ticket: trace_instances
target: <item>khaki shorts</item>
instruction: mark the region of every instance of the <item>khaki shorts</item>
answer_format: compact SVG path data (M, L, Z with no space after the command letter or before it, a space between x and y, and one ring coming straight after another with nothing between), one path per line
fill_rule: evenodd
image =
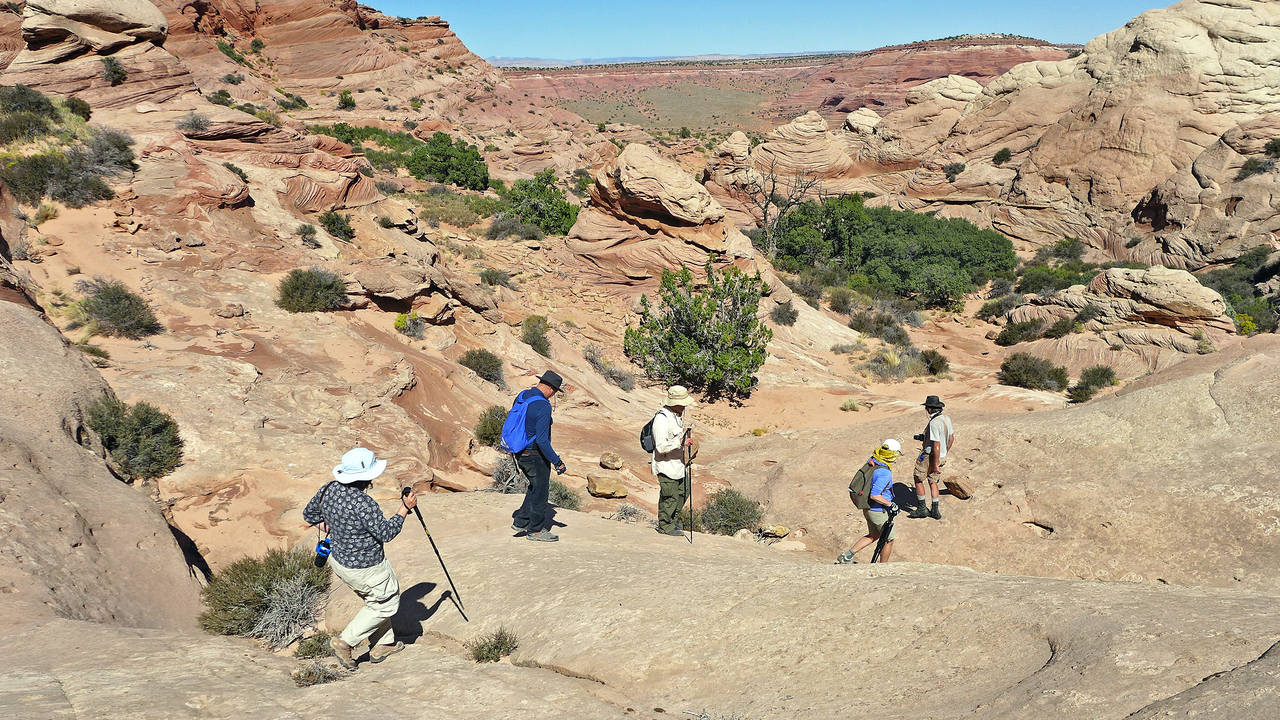
M929 467L930 455L927 453L922 453L915 464L913 476L915 482L924 483L929 481L936 482L940 482L939 478L946 463L947 458L943 458L939 461L938 466L939 472L931 476L929 474Z
M863 513L868 525L868 534L878 537L883 533L883 529L888 520L888 513L885 511L880 511L864 510ZM896 522L890 529L888 539L890 543L896 538Z

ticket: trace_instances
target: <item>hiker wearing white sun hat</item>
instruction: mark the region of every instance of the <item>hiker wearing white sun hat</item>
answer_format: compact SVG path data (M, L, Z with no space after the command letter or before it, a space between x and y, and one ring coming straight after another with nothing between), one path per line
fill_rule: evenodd
M677 514L687 500L691 490L686 475L686 470L697 452L697 445L692 439L692 424L685 419L685 409L697 403L684 386L676 385L669 388L663 406L655 415L651 424L653 443L651 470L658 479L660 488L657 532L669 535L680 535L681 531L677 524Z
M303 512L304 519L330 535L332 547L329 563L333 570L365 603L339 636L331 639L331 647L340 664L350 670L357 668L351 650L368 638L370 645L370 661L377 663L405 647L396 641L389 621L399 608L400 590L397 577L382 547L398 535L408 514L418 503L413 492L401 498L402 507L392 516L384 517L376 501L366 493L373 480L385 473L387 461L379 458L369 449L358 447L343 455L342 461L332 469L334 481L326 484L309 502Z

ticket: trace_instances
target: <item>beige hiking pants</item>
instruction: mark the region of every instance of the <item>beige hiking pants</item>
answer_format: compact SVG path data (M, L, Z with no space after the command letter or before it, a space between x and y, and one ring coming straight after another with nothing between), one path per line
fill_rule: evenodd
M342 640L354 648L367 638L371 645L391 645L395 642L390 620L399 609L400 591L397 578L388 558L371 567L356 569L346 568L330 557L329 563L335 574L345 582L365 603L341 633Z

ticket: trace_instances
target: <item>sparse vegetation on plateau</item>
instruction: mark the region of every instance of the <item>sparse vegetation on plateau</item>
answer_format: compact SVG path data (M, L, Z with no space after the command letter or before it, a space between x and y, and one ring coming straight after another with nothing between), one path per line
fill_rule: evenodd
M546 233L556 235L565 235L576 221L579 208L567 201L564 191L557 187L554 170L548 169L537 174L534 178L518 180L503 194L503 205L498 214L498 218L508 218L536 226Z
M70 329L86 327L90 333L136 339L162 332L163 328L146 300L119 281L97 278L87 281L79 281L78 285L84 293L84 297L72 306L69 313L73 320Z
M1024 353L1014 353L1002 362L998 377L1001 384L1038 390L1060 391L1066 389L1069 383L1069 377L1065 368L1057 366L1046 360Z
M580 495L575 491L570 488L562 481L559 478L553 477L550 479L549 492L549 502L558 507L569 510L576 511L580 509L582 500Z
M993 157L993 164L1000 166L1012 159L1012 153L1009 148L1005 147L996 152Z
M485 445L492 446L497 446L500 440L502 428L507 416L507 410L501 406L494 405L484 409L478 419L474 431L478 441Z
M128 77L128 73L121 63L114 57L107 56L102 58L102 63L103 67L102 78L112 86L117 86L123 83Z
M145 401L130 405L111 397L102 397L87 409L87 425L102 438L103 445L113 460L129 480L158 478L171 472L182 464L183 441L176 422L171 416Z
M286 311L294 313L332 311L340 308L346 303L346 285L336 273L322 268L293 269L279 285L277 297L277 305Z
M722 488L710 496L706 504L697 513L691 522L686 509L682 519L687 528L692 521L692 528L715 534L732 535L742 529L757 530L763 520L764 511L760 503L752 500L733 488Z
M209 121L206 115L195 112L189 112L176 122L176 128L186 134L202 132L209 128Z
M1085 369L1081 374L1076 384L1070 387L1068 391L1068 397L1071 403L1080 403L1085 402L1092 398L1099 389L1112 386L1117 384L1117 377L1113 368L1103 365L1097 365Z
M407 313L399 313L394 321L394 328L400 333L413 338L421 338L425 330L426 320L416 313L412 311Z
M799 313L794 307L792 301L788 301L776 304L770 312L770 317L775 324L786 326L793 326L798 319Z
M330 636L327 632L319 631L312 635L301 640L295 650L295 657L303 659L310 659L328 656L331 651L329 646Z
M518 638L511 632L502 627L492 632L484 634L464 644L470 652L473 660L478 663L485 663L496 662L514 652L519 646Z
M311 552L300 551L269 550L262 557L246 557L232 563L215 575L200 594L207 609L199 617L200 625L209 633L260 638L273 648L283 647L293 642L315 623L321 604L330 584L330 570L326 567L318 568L313 565Z
M550 326L545 316L537 315L532 315L525 318L522 322L521 340L539 354L545 357L550 357L551 349L548 334Z
M294 670L291 675L297 687L309 687L342 679L346 675L342 671L330 665L317 661L312 661Z
M355 238L356 234L350 223L350 216L341 214L333 210L329 210L319 216L318 221L328 234L337 239L349 242Z
M490 351L483 349L473 349L466 352L459 358L459 364L472 370L483 379L501 387L505 385L503 374L502 362L500 358Z

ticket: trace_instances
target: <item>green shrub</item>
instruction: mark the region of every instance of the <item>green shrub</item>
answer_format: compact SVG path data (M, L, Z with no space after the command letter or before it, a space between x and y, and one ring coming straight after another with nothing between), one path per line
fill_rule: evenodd
M1069 385L1069 378L1065 368L1057 366L1046 360L1024 353L1014 353L1003 361L998 377L1001 384L1037 390L1061 391Z
M857 351L864 351L867 349L866 344L860 341L857 343L846 343L833 345L830 349L833 354L850 354Z
M707 503L693 520L697 528L713 534L732 535L742 529L757 530L763 520L764 511L760 503L750 499L737 490L730 488L722 488L710 496Z
M317 661L312 661L294 670L291 675L297 687L308 687L340 680L345 677L344 672L330 665Z
M492 286L503 286L515 290L519 289L512 280L509 274L504 271L490 268L484 268L479 274L480 280L483 285Z
M1078 311L1072 322L1083 325L1103 315L1103 310L1099 307L1095 305L1087 305L1079 311Z
M937 350L928 349L921 352L920 358L923 363L928 374L935 376L941 375L949 371L949 360Z
M340 93L337 105L337 109L342 110L350 110L355 108L356 104L353 96L350 90L342 90Z
M29 112L19 112L10 114L0 115L0 144L8 144L33 140L47 136L52 132L52 127L46 118Z
M221 82L232 85L238 85L244 81L244 75L232 74L228 73L221 78Z
M485 445L496 447L499 443L503 426L507 416L507 410L501 406L495 405L487 408L481 413L475 426L474 431L478 441Z
M976 318L987 320L1002 316L1014 308L1024 304L1026 298L1022 295L1006 295L997 299L985 302L981 308L976 314Z
M1270 159L1248 158L1242 165L1235 178L1236 181L1241 181L1246 179L1251 176L1271 172L1275 166L1274 160Z
M1043 333L1043 337L1054 339L1065 337L1076 329L1076 321L1072 318L1063 318L1057 320L1044 329Z
M1012 159L1012 153L1009 148L1005 147L996 152L993 157L993 164L1000 166Z
M254 38L250 44L250 51L255 54L260 53L263 48L264 50L265 44L262 40L258 38Z
M234 100L227 90L221 88L207 95L207 98L211 103L223 106L230 107L234 104Z
M532 315L525 318L522 322L521 340L539 354L545 357L550 357L551 349L548 334L550 327L546 317L539 315Z
M326 632L321 631L301 640L295 650L295 657L303 659L310 659L324 657L328 656L331 651L329 644L331 636Z
M486 349L474 349L466 352L459 359L460 364L476 372L478 376L501 387L505 385L503 376L502 361L498 356Z
M176 128L185 134L197 133L207 131L210 125L208 118L202 114L194 112L189 112L176 122Z
M627 392L633 390L636 383L633 374L616 366L605 358L600 347L589 343L584 349L584 357L593 368L612 384Z
M1087 285L1099 271L1094 267L1090 267L1080 264L1069 263L1058 267L1052 267L1045 265L1033 265L1025 268L1016 287L1018 293L1033 294L1049 294L1076 285Z
M89 137L83 144L71 146L62 150L23 156L0 165L0 179L5 182L18 200L26 204L36 205L42 197L47 196L75 209L100 200L112 199L114 194L103 178L131 171L133 167L132 139L128 135L112 129L95 127L89 129Z
M556 176L553 170L548 169L538 173L534 178L515 181L503 197L504 205L500 213L502 217L513 218L521 222L535 225L548 234L557 235L567 234L576 220L580 208L569 203L564 192L555 185Z
M569 510L576 511L580 509L582 502L581 496L575 491L570 488L558 478L553 477L550 481L549 490L549 502L557 507Z
M589 193L590 188L594 183L594 178L588 169L584 168L579 168L574 171L571 177L574 194L580 197L586 197Z
M223 166L242 180L242 181L247 183L249 180L247 173L240 167L230 162L224 162Z
M81 281L80 286L86 295L72 309L73 322L71 328L88 327L91 333L137 339L164 331L145 299L130 290L122 282L97 278L90 281Z
M320 268L292 270L281 282L278 288L277 305L290 313L332 311L340 308L346 303L346 287L339 274Z
M1066 238L1038 249L1034 256L1033 264L1042 264L1049 260L1054 259L1066 261L1080 261L1088 247L1079 238Z
M1021 322L1008 322L995 339L996 344L1002 346L1011 346L1023 342L1033 341L1041 337L1044 330L1044 320L1035 319Z
M329 210L319 216L318 221L328 234L340 240L349 242L355 238L356 233L350 222L350 215L343 215L333 210Z
M102 60L103 67L102 78L112 86L117 86L123 83L127 79L128 73L120 62L115 57L103 57Z
M951 163L944 166L943 170L947 178L948 182L954 183L958 176L965 171L966 167L964 163Z
M534 224L523 222L514 217L496 217L486 231L486 237L492 240L496 240L514 236L522 240L541 240L545 236L541 228Z
M658 292L659 307L654 308L647 295L641 295L639 326L625 328L624 350L629 358L643 367L649 376L664 382L704 390L708 395L734 397L749 395L756 383L755 374L767 359L767 345L774 333L755 317L766 286L759 273L749 277L734 267L718 273L708 261L705 288L699 291L688 268L684 267L677 273L664 270Z
M273 549L261 557L246 557L232 563L214 576L200 593L207 609L198 617L202 628L213 634L257 637L266 640L271 647L279 648L288 645L315 623L330 583L330 572L327 567L315 568L311 551L288 551Z
M411 312L405 313L399 313L394 322L394 326L397 331L407 336L415 338L421 338L425 329L426 321L415 312Z
M802 268L833 267L846 274L852 281L851 287L899 297L916 297L930 305L949 306L974 289L978 280L985 284L990 277L1016 268L1017 260L1010 240L994 231L981 229L964 220L936 218L930 215L866 206L860 195L849 195L825 200L800 203L778 221L775 233L777 245L775 261L780 270L794 273ZM792 285L799 295L807 295Z
M502 658L511 654L518 648L518 640L514 633L500 627L498 630L482 635L475 639L467 642L465 646L469 650L474 661L478 663L485 663L496 662Z
M841 404L840 409L843 412L858 412L861 408L861 404L855 399L851 398L846 400Z
M382 194L389 196L394 195L401 192L403 189L399 184L392 181L384 180L379 180L375 182L375 186Z
M222 40L216 40L216 45L220 52L237 64L247 65L247 60L242 54L238 52L232 44Z
M181 465L184 444L175 421L170 415L145 402L129 405L111 397L102 397L87 409L87 425L101 437L104 447L129 480L158 478L168 474Z
M0 86L0 114L28 113L53 120L57 120L57 110L52 101L40 92L21 84L10 86Z
M914 347L889 347L878 349L860 366L861 370L871 375L879 382L900 382L910 377L915 377L927 374L927 367L919 352Z
M375 219L377 223L380 227L389 229L395 226L395 222L391 218L387 216L379 216Z
M1246 336L1254 334L1257 330L1257 323L1248 313L1237 313L1234 319L1238 333Z
M785 302L776 304L770 312L770 317L775 324L786 326L793 326L798 319L799 313L794 307L792 301L789 300Z
M852 291L846 288L833 288L828 295L828 306L833 311L842 314L849 314L853 308L853 295Z
M1117 381L1116 372L1109 366L1098 365L1087 368L1082 372L1076 385L1072 386L1068 392L1069 402L1074 403L1086 402L1094 396L1098 389L1115 385Z
M305 246L315 248L321 245L316 241L317 231L314 225L304 223L299 225L295 231Z
M877 337L888 344L903 347L907 347L911 346L911 340L906 330L902 326L895 323L881 328L877 334Z
M405 166L414 177L423 180L429 179L479 191L489 187L489 170L477 148L461 139L453 140L446 132L435 132L426 143L419 142L405 162Z
M1275 138L1268 140L1264 147L1264 151L1267 156L1273 158L1280 158L1280 138Z

